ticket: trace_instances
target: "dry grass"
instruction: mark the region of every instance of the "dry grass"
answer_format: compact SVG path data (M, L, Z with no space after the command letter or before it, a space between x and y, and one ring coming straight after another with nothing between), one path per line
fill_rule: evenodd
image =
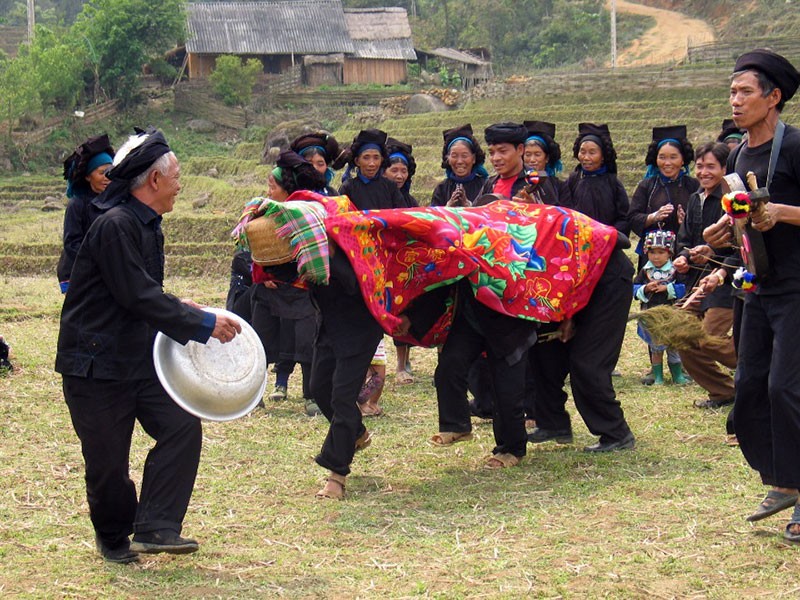
M94 553L84 494L81 455L52 365L60 301L54 279L5 278L0 287L0 332L11 342L18 372L0 380L0 561L0 594L5 597L134 598L148 597L249 598L274 597L407 597L676 598L797 597L794 575L800 565L799 550L781 541L782 516L752 526L743 521L764 491L738 451L724 446L724 413L697 411L690 404L703 393L697 386L646 388L637 383L647 356L631 325L620 364L624 376L617 380L619 397L638 439L637 450L605 456L584 455L579 448L595 440L575 415L576 446L533 446L521 467L496 473L481 468L493 444L491 424L475 420L476 440L449 448L433 448L425 442L436 429L435 395L431 383L435 352L414 349L415 384L395 387L391 377L383 398L386 416L367 422L376 435L370 448L356 457L345 502L320 502L312 497L324 475L312 460L326 432L325 420L303 416L297 375L292 378L291 399L231 423L206 425L203 460L184 530L202 541L201 552L191 556L146 558L139 566L104 565ZM166 288L218 306L224 298L225 282L176 278ZM137 429L132 460L133 479L138 480L149 439Z

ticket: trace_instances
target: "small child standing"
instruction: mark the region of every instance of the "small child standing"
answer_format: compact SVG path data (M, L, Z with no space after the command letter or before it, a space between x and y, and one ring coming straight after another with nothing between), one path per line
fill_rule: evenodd
M685 285L678 281L679 276L672 263L675 239L675 234L668 230L652 230L645 235L644 250L648 260L634 280L633 285L634 298L640 301L642 310L662 305L671 305L685 294ZM638 334L649 345L654 382L657 385L663 385L663 354L666 349L669 370L674 384L684 384L690 382L683 374L680 356L676 350L657 344L645 327L640 323L638 327Z

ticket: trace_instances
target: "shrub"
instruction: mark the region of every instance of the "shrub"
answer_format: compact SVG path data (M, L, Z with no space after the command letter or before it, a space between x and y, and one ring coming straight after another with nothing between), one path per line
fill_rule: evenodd
M211 74L209 79L213 86L214 92L221 97L224 103L230 106L242 106L248 104L252 97L253 88L259 75L263 69L261 62L257 59L249 59L243 62L238 56L226 55L217 58L215 70Z

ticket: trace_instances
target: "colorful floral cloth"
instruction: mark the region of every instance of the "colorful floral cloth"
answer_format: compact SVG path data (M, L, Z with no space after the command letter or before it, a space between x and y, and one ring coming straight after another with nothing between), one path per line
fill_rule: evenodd
M481 207L458 208L428 207L357 212L349 211L341 198L330 198L307 192L296 192L292 200L308 199L323 203L330 215L324 222L329 236L345 252L356 273L367 307L384 329L391 334L401 322L399 316L420 294L467 277L478 301L496 311L509 316L543 322L560 321L573 315L586 305L617 241L617 231L569 209L544 205L500 201ZM403 339L412 343L431 345L443 342L452 315L446 315L423 340Z

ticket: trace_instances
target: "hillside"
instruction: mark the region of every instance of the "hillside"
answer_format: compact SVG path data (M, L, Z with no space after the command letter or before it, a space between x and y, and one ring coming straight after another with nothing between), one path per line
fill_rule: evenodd
M617 149L620 176L630 194L644 173L644 156L653 126L684 122L695 144L715 138L722 119L728 115L726 70L711 70L719 84L657 90L654 72L630 71L638 77L608 83L607 89L595 92L563 92L550 95L544 93L559 81L557 74L550 74L551 86L544 83L536 93L536 79L518 90L520 96L475 101L458 110L441 113L391 118L379 123L351 123L334 131L342 143L350 140L361 127L378 126L400 140L413 144L418 167L412 190L422 205L428 203L434 186L441 178L441 131L469 121L481 138L484 127L496 121L538 119L555 122L566 172L576 166L571 151L578 121L608 122ZM176 130L176 146L183 165L183 190L173 213L165 217L164 228L169 242L167 267L170 275L201 275L226 278L232 249L227 237L245 201L264 193L269 167L257 163L263 145L257 141L239 143L233 150L210 156L199 154L208 147L188 145ZM61 196L64 183L53 175L37 174L0 181L0 206L6 215L0 228L0 273L54 273L59 247L62 212L40 212L45 196ZM800 122L800 104L790 102L783 116L790 123ZM669 81L680 82L675 73Z

